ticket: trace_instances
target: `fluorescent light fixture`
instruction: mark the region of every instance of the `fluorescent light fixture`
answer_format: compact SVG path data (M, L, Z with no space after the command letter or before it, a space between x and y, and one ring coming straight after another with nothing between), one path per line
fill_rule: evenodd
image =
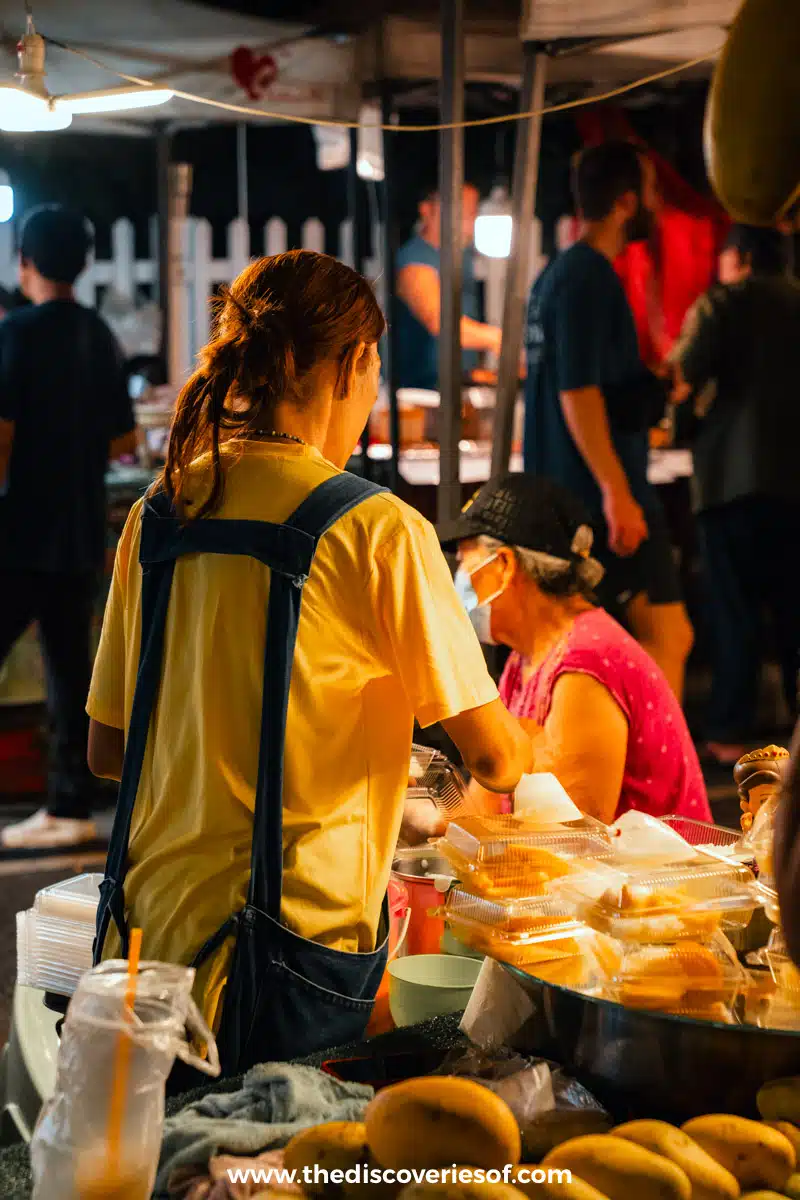
M140 87L135 88L121 87L63 96L56 100L56 107L73 115L87 115L129 111L162 105L173 98L174 92L168 89Z
M474 242L476 250L487 257L498 258L507 258L511 250L513 224L507 190L502 186L495 186L488 199L482 203L475 224Z
M14 216L14 194L12 186L8 183L0 183L0 223L6 223Z
M61 109L48 98L14 85L2 85L0 89L0 130L7 132L45 132L65 129L71 124L72 116L68 110Z

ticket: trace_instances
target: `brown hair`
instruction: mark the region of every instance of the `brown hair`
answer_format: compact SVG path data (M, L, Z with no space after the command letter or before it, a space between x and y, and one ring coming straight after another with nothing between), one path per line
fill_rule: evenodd
M252 430L269 430L275 404L284 397L303 400L303 378L313 366L327 359L339 362L337 391L341 389L359 343L377 343L386 325L371 286L363 277L333 257L301 249L257 261L248 266L222 294L215 334L199 354L199 366L178 394L164 470L154 488L164 490L183 518L195 519L214 512L221 503L225 484L219 448L222 440ZM207 497L186 515L187 502L183 492L190 463L207 451L212 457L212 483Z

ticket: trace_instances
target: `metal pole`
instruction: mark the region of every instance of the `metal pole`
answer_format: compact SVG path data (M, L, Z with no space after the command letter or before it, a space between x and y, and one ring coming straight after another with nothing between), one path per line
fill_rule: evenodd
M158 129L156 140L158 239L158 299L161 322L160 341L160 355L164 368L164 378L168 379L169 349L169 208L170 182L169 173L171 138L163 124Z
M384 376L388 392L391 450L389 485L397 493L399 482L400 428L397 395L396 357L394 351L394 336L396 307L395 274L395 230L393 186L394 176L392 134L384 131L382 139L384 162L384 180L381 188L383 236L382 266L384 277L386 304L386 316L388 327L384 355ZM382 125L389 125L393 119L393 99L389 83L384 81L381 91Z
M358 145L358 129L349 129L350 156L348 165L347 188L348 212L351 229L352 261L355 270L362 274L363 264L363 246L359 204L358 185L359 181L357 167ZM371 479L371 463L368 453L370 439L369 416L360 437L361 453L361 467L364 478Z
M168 233L169 289L168 382L174 386L182 386L189 372L190 364L182 338L188 327L188 296L185 266L185 237L192 178L192 167L184 162L169 165L169 218Z
M249 188L247 150L247 125L244 121L237 124L237 201L238 217L249 226Z
M439 339L439 443L440 477L437 508L439 522L457 517L461 507L459 446L461 430L462 374L461 336L463 255L462 216L464 177L464 130L460 128L442 130L440 141L440 193L441 215L440 264L441 309ZM442 70L440 111L442 123L461 122L464 118L464 86L465 70L463 0L442 0L441 14L442 32L441 38Z
M505 473L509 468L514 413L519 383L519 361L529 276L532 234L535 212L542 116L547 65L547 57L535 43L525 43L523 79L520 100L521 111L535 111L540 114L518 123L512 190L512 236L505 290L501 351L499 359L491 469L492 477Z

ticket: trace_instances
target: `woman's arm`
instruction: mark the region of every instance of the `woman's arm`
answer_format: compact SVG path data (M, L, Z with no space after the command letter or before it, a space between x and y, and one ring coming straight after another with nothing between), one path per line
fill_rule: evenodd
M559 678L554 689L551 709L544 726L545 736L537 748L536 769L554 774L577 807L583 812L609 825L615 818L623 781L628 739L628 725L626 717L608 690L591 676L577 673L566 673Z
M509 714L500 698L440 722L458 748L467 768L475 780L491 792L506 793L514 789L523 773L530 772L533 762L533 749L530 741L515 718Z
M124 752L124 734L123 730L107 725L90 718L88 746L88 763L90 770L96 777L119 781L121 777Z

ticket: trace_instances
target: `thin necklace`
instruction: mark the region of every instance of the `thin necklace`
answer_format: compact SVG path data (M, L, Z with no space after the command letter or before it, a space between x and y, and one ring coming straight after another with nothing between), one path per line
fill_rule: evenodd
M306 445L305 440L296 435L292 435L288 433L274 430L270 431L251 430L246 433L246 439L265 440L273 439L282 440L302 445Z

